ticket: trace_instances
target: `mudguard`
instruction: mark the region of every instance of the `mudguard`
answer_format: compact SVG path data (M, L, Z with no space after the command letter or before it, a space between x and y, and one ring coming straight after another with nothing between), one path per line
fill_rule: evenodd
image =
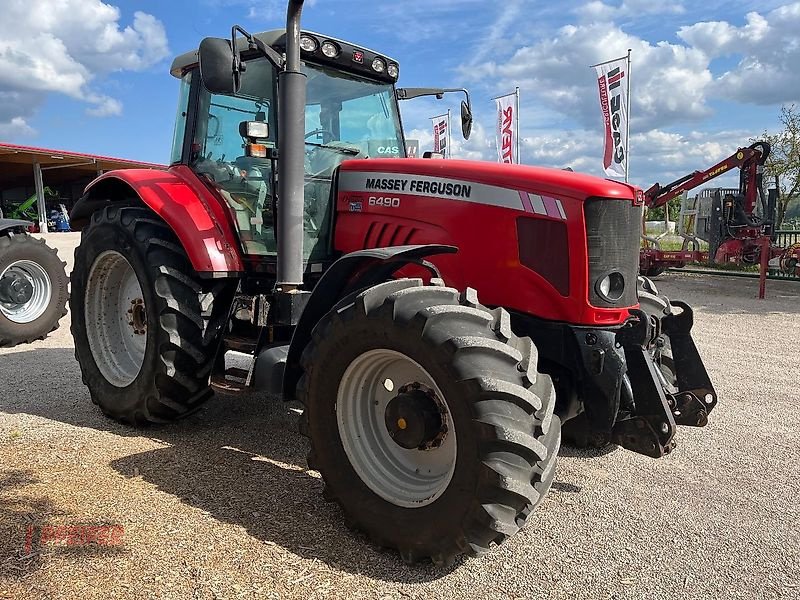
M348 253L337 260L324 274L315 287L297 324L293 334L287 357L283 380L283 395L286 400L294 399L295 388L301 376L300 358L304 349L310 340L314 326L344 297L354 292L387 280L398 270L410 264L420 265L425 257L438 254L456 253L458 248L445 245L413 245L366 249ZM429 263L424 263L425 268L436 269Z
M244 270L240 249L236 243L237 237L225 207L187 166L177 165L166 170L148 169L129 169L110 171L102 175L90 183L71 213L71 224L76 231L82 229L94 212L112 204L135 205L144 204L166 222L177 235L195 270L201 275L215 277L235 276Z

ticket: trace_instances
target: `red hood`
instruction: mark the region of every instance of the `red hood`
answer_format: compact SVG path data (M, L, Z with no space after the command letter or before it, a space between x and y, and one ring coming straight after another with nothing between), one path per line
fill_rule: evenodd
M631 185L590 175L553 168L495 163L486 161L442 159L357 159L343 162L341 168L346 171L381 172L404 174L412 174L459 179L514 189L554 193L562 196L581 197L603 197L633 199L637 188Z

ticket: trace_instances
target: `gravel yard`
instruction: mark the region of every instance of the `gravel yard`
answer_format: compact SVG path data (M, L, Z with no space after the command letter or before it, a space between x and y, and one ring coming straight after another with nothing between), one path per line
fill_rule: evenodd
M176 425L137 431L107 420L91 402L75 363L67 316L59 330L45 341L0 352L0 598L456 598L800 598L800 399L797 342L800 338L800 284L768 281L766 302L756 300L758 281L671 274L658 279L661 290L696 307L695 337L721 399L706 429L681 428L675 453L658 461L620 450L590 456L564 447L553 489L525 530L482 560L466 560L447 571L425 564L408 568L394 552L381 550L347 529L337 508L322 499L318 474L305 468L306 441L297 433L298 406L251 395L219 395L194 417ZM125 528L121 545L100 547L26 546L26 534L32 526L110 523ZM77 236L50 236L67 260Z

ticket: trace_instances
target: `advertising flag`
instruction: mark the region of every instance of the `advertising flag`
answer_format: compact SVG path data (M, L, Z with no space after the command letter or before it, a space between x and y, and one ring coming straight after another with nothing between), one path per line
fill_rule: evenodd
M450 153L448 142L449 137L448 134L450 125L449 120L449 114L442 115L432 118L433 128L433 152L440 153L445 157L449 157Z
M603 165L606 175L622 177L627 177L628 163L628 140L629 100L628 96L629 84L629 57L624 57L595 66L598 82L601 109L604 121L604 146Z
M496 140L498 162L513 164L519 164L518 145L518 109L517 92L495 99L497 111Z

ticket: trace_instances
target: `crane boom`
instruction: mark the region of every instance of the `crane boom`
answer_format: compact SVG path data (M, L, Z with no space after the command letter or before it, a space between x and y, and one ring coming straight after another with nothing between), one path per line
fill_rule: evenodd
M740 186L742 193L747 196L747 205L755 206L758 190L757 177L763 173L763 166L770 152L770 147L767 142L759 141L746 148L740 148L733 154L707 169L694 172L663 186L657 183L652 186L644 193L645 204L649 209L665 205L672 199L679 196L684 192L692 189L730 171L735 168L741 168Z

